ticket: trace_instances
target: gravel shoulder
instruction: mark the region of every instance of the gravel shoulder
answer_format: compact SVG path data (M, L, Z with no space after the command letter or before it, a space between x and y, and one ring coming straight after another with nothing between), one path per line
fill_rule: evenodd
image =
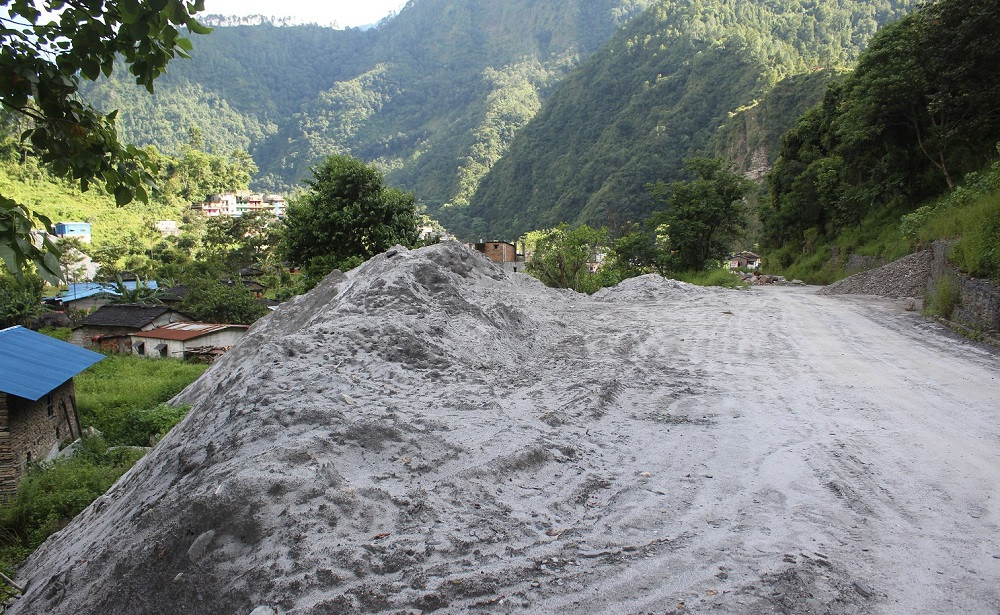
M507 276L456 244L380 256L346 276L340 274L256 326L245 340L179 397L195 405L189 417L110 491L31 557L18 578L29 588L12 613L251 613L377 613L422 612L910 614L917 613L996 614L1000 608L1000 369L998 357L885 300L814 295L816 288L758 287L748 291L703 289L646 275L591 297L546 289L526 276Z

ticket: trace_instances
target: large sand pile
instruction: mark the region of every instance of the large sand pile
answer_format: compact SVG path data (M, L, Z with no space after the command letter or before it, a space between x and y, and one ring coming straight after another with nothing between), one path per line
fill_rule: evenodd
M508 276L458 243L415 250L394 249L346 275L337 273L255 326L243 341L177 398L194 406L186 419L112 489L31 556L18 578L28 589L11 611L17 614L202 614L487 612L592 612L871 613L876 602L910 608L914 601L894 599L885 576L901 567L920 591L950 581L974 602L995 599L997 590L963 574L921 576L910 570L908 548L936 569L963 558L985 575L991 568L955 545L991 549L998 529L989 516L953 531L934 531L948 543L910 549L915 534L898 523L882 527L879 515L911 504L908 484L918 479L937 483L914 485L914 518L977 498L950 492L976 472L956 461L954 479L910 470L887 482L864 459L896 450L865 439L886 431L851 422L889 416L891 404L930 382L925 357L911 365L900 358L899 394L892 378L875 388L845 379L826 375L854 365L838 349L846 322L868 322L856 315L817 314L822 298L693 288L653 277L639 278L594 298L544 288L527 276ZM813 341L822 352L806 355L784 330L820 331L825 322L836 328L836 336ZM967 434L969 427L950 415L946 424L926 429L940 443L952 425ZM926 448L908 441L918 429L892 438L905 454ZM862 336L865 356L882 341L874 330ZM988 408L989 388L977 387L969 401Z

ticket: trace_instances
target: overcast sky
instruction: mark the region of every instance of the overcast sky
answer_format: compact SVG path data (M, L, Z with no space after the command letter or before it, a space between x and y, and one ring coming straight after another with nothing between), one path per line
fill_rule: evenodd
M405 4L405 0L283 0L278 1L270 0L205 0L206 13L239 16L256 14L278 17L294 17L296 21L311 22L326 25L334 21L341 27L366 25L374 23L392 11L397 11Z

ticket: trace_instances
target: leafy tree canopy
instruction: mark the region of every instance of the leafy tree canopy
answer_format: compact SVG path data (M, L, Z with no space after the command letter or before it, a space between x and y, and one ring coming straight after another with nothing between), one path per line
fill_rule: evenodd
M603 285L594 278L588 263L596 262L598 254L608 246L608 232L606 228L595 229L585 225L572 229L564 223L555 228L535 233L529 239L534 245L532 258L528 266L528 272L548 286L558 288L567 288L582 292L593 292Z
M286 213L283 245L286 257L293 263L304 265L310 277L317 279L335 268L348 269L398 243L410 247L416 244L418 237L415 199L413 195L383 185L383 176L377 169L349 156L331 155L313 169L313 178L305 181L308 189L301 198L289 205Z
M240 283L226 284L220 283L218 277L200 277L189 286L188 297L181 305L180 310L198 321L204 322L234 324L252 324L261 317L267 314L268 310L261 304L247 288Z
M698 176L692 181L658 182L648 188L654 199L667 204L666 209L653 215L653 225L665 230L668 248L667 266L674 271L687 271L704 269L710 262L725 258L729 252L730 242L739 230L745 218L743 202L754 188L753 182L738 174L729 171L723 159L694 158L687 161L687 167Z
M1000 42L994 29L1000 18L1000 6L994 0L939 0L882 29L860 59L856 71L829 88L822 103L805 114L783 140L780 157L770 177L770 206L764 209L766 246L797 245L806 251L809 237L831 238L858 224L869 214L891 208L910 211L921 202L953 189L965 174L981 168L996 156L995 144L1000 140Z
M31 119L31 126L20 136L57 175L78 181L84 191L92 184L102 185L121 206L137 198L147 202L153 181L147 156L140 149L120 143L115 126L116 111L105 115L79 100L77 95L82 79L92 81L113 72L116 58L121 57L136 82L152 93L154 80L163 72L168 61L177 56L186 57L192 43L181 35L181 27L200 34L211 31L197 23L191 15L204 9L204 1L158 0L147 2L104 0L47 0L39 4L31 0L8 0L3 2L0 22L0 103L4 108ZM60 278L56 247L46 240L42 250L32 243L30 232L36 219L49 229L52 222L4 195L0 195L0 255L9 270L19 276L27 264L32 262L43 276L53 280Z

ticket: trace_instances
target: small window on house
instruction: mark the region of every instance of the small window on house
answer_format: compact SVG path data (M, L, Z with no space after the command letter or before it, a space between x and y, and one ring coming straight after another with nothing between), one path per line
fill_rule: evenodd
M163 358L167 357L167 343L160 343L155 346L155 349L159 356Z
M145 355L145 346L144 342L134 343L133 347L135 354L141 355Z
M56 440L59 441L61 440L61 431L59 426L57 424L56 431Z

